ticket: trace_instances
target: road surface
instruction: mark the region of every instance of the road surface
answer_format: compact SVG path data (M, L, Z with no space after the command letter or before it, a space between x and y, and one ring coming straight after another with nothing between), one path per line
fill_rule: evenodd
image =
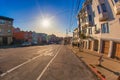
M0 49L0 80L97 80L96 76L86 67L84 63L75 56L72 51L65 46L63 45L49 45L47 46L40 46L26 47L18 48L4 49Z

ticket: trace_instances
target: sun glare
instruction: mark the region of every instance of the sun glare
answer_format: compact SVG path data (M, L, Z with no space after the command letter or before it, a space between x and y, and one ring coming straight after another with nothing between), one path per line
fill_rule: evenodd
M49 26L50 28L51 23L49 19L43 19L42 22L42 27L48 28Z

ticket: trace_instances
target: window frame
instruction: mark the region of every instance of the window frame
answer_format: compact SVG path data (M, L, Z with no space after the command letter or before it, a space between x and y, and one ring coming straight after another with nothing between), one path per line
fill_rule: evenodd
M12 33L11 32L10 28L9 30L7 30L8 33Z
M88 15L88 20L92 22L92 15Z
M101 24L101 33L105 34L103 33L109 33L110 32L109 25L108 23L105 23Z
M98 4L97 8L99 15L101 13L100 6Z
M5 24L7 22L5 20L1 19L0 20L0 24Z
M114 7L115 4L113 0L111 0L111 1Z
M115 4L116 3L120 0L114 0Z
M104 2L103 4L102 2L101 7L103 12L107 12L107 8Z

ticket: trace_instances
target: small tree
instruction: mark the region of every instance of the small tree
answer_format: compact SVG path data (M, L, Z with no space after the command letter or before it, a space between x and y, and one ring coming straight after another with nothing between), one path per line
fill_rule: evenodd
M85 34L81 33L83 34L80 34L80 39L85 39L86 38Z

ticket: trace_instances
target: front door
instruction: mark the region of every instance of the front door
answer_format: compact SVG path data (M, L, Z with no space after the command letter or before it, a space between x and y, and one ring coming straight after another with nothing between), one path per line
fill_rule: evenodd
M3 45L7 45L8 43L8 42L7 39L8 41L7 37L3 37Z

